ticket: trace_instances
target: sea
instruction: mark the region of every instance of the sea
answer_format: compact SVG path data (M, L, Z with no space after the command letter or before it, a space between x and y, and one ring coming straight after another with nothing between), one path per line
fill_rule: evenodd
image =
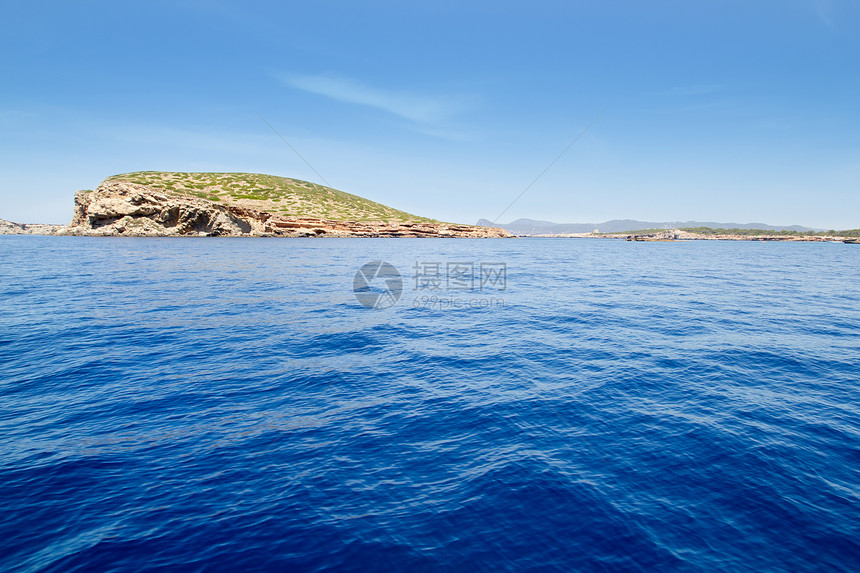
M553 571L576 572L729 571L860 571L860 246L831 243L699 241L646 242L588 239L401 239L114 238L1 236L0 255L0 570L15 572L166 571Z

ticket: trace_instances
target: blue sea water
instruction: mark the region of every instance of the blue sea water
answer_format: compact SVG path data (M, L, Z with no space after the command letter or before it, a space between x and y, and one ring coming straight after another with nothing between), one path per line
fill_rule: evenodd
M607 240L259 239L145 239L3 236L0 250L0 570L14 571L859 571L860 552L860 247L840 244L724 242L631 243ZM443 281L439 291L416 290L415 272L435 265L506 264L506 282L467 292ZM387 261L403 274L403 293L396 305L380 310L366 309L354 297L353 282L358 267L372 260Z

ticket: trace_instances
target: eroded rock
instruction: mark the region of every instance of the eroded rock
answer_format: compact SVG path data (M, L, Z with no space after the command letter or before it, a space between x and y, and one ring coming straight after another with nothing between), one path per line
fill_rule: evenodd
M291 237L454 237L499 238L512 236L503 229L439 223L405 223L338 221L315 218L283 217L273 213L232 205L221 204L197 197L163 193L151 187L129 182L107 180L93 191L82 191L75 194L75 211L70 225L56 234L64 234L94 236L268 236Z

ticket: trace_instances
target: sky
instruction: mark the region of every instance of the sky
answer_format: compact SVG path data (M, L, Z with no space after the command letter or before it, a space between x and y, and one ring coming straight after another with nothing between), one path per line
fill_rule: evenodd
M95 188L108 175L143 170L258 172L315 181L423 216L468 224L483 218L505 223L522 217L560 222L600 222L610 220L757 222L839 229L860 228L860 0L629 1L435 2L369 1L272 2L209 0L125 2L4 0L0 9L0 218L19 222L67 223L72 217L74 190Z

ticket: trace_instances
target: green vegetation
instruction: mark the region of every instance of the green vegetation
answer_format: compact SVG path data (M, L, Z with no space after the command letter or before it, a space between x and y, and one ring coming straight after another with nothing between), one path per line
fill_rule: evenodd
M647 229L624 231L613 233L601 233L604 234L628 234L641 235L654 234L669 231L676 230L703 235L726 235L749 236L803 236L811 234L794 231L782 231L755 229L721 228L699 227L683 227L675 229Z
M736 228L726 229L720 228L698 227L682 228L680 230L692 233L707 235L727 235L750 236L804 236L809 234L804 232L784 230L740 229Z
M642 230L619 231L600 233L595 233L598 235L606 235L629 234L639 234L643 235L648 234L653 234L667 231L672 229L640 229Z
M817 234L823 236L832 236L855 237L860 237L860 229L852 229L850 230L843 230L841 231L831 230Z
M355 195L305 181L262 174L238 173L148 172L134 172L110 177L107 181L122 181L149 186L163 193L185 196L193 196L229 204L235 204L265 211L276 211L287 217L311 217L355 221L414 222L436 223L433 219L419 217Z

